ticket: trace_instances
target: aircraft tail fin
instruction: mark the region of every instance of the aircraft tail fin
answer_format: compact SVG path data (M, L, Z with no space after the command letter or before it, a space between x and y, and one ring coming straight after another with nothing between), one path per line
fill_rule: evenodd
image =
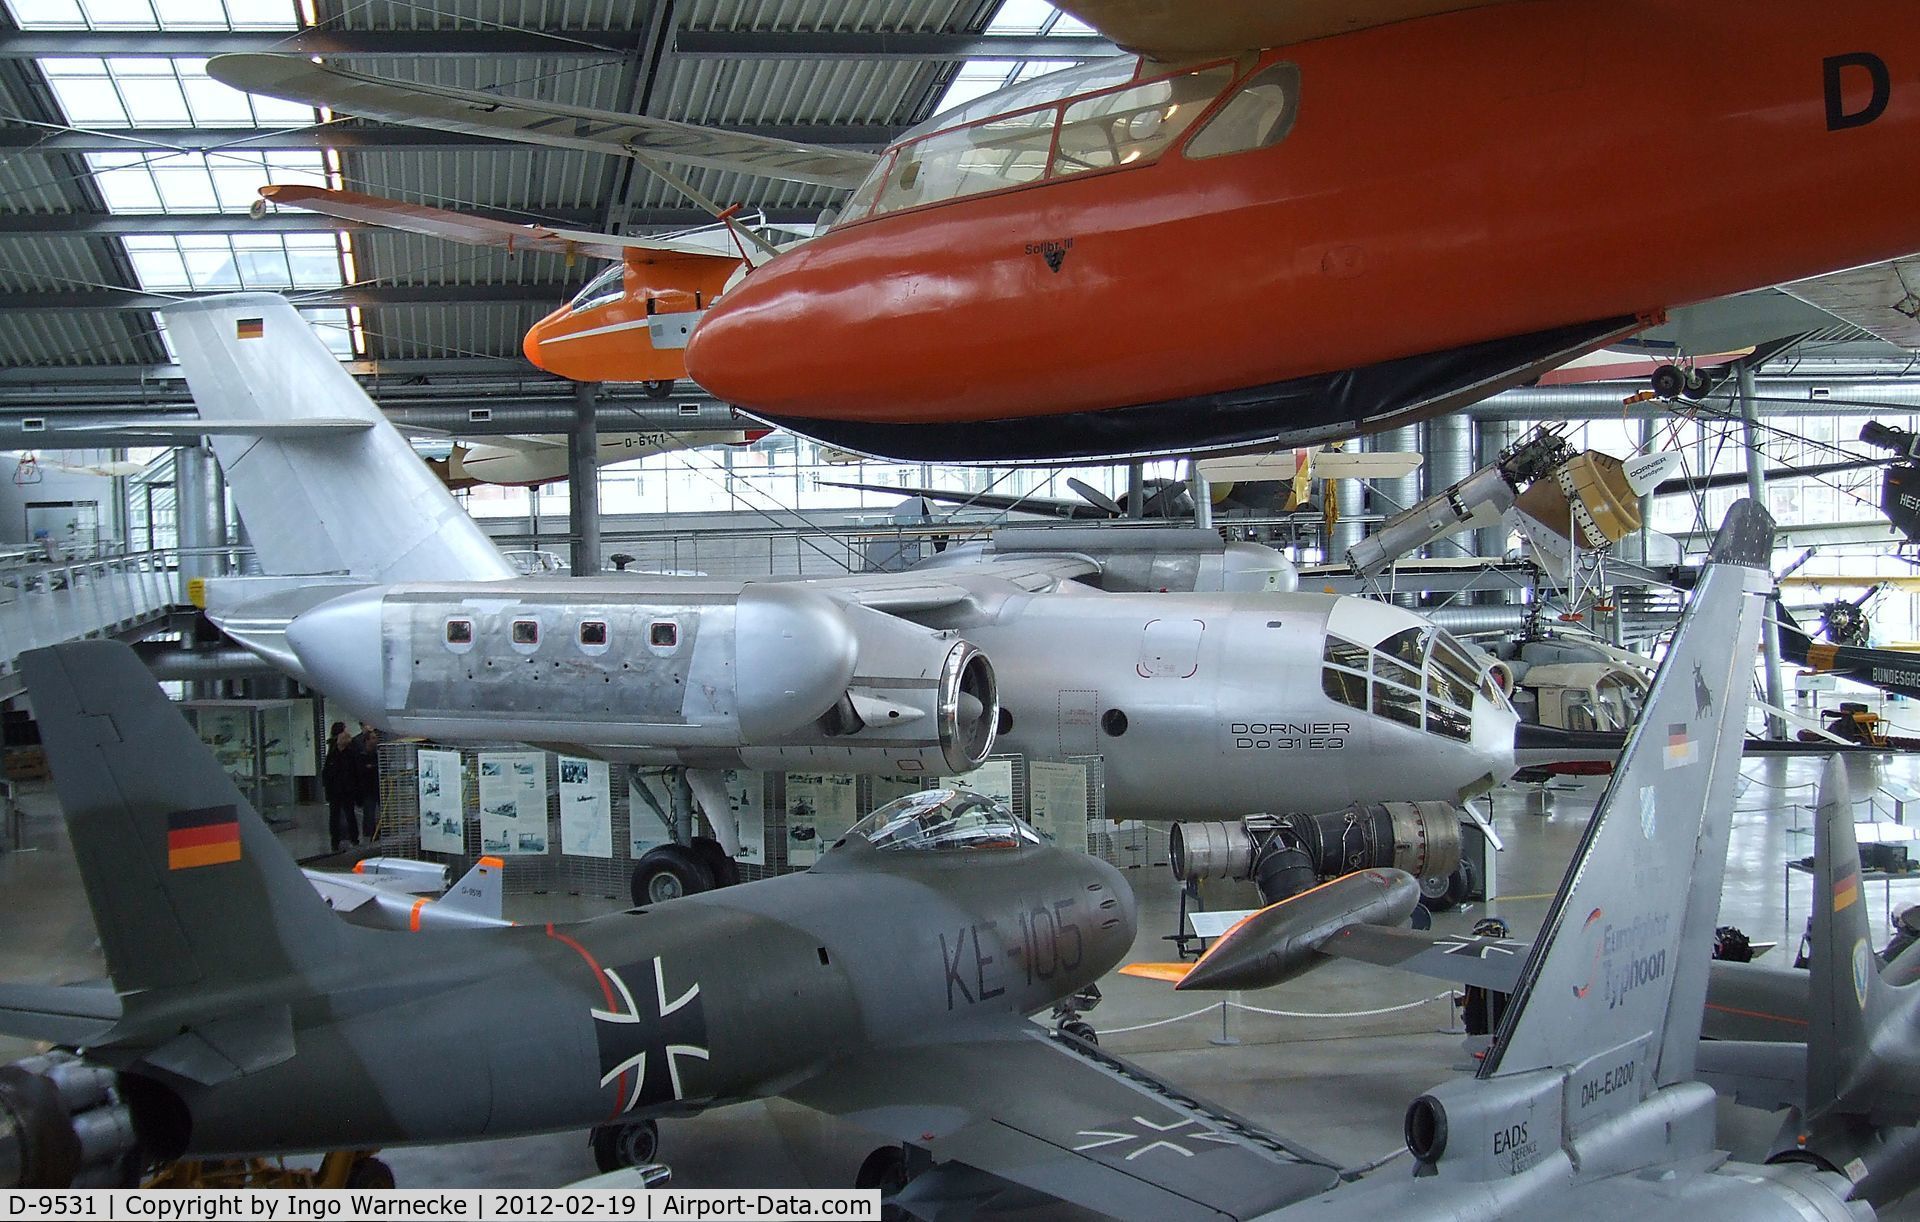
M1700 1030L1755 654L1770 576L1773 521L1762 507L1745 499L1731 508L1610 784L1592 818L1525 966L1513 999L1478 1076L1488 1078L1580 1063L1604 1049L1610 1054L1607 1106L1616 1104L1624 1084L1635 1098L1691 1076Z
M1782 603L1776 602L1771 611L1776 625L1781 653L1784 659L1816 670L1825 668L1814 661L1812 655L1818 643L1805 631ZM1826 664L1831 666L1832 658L1830 648Z
M503 860L495 856L482 856L474 866L435 902L448 911L497 920L503 920Z
M233 991L294 973L335 968L356 934L335 917L130 648L118 642L89 639L27 652L20 661L112 982L131 1016L151 997L185 989Z
M258 434L219 433L210 440L263 569L272 576L343 572L377 583L416 580L485 580L513 578L515 571L288 302L277 294L234 294L181 303L161 312L201 415L228 423L256 421L265 426ZM310 434L290 426L305 422L367 421L363 431Z
M1843 758L1829 757L1819 787L1816 833L1809 986L1811 1036L1807 1045L1806 1113L1813 1114L1828 1109L1861 1089L1870 1077L1871 1039L1883 985L1871 941L1850 787Z

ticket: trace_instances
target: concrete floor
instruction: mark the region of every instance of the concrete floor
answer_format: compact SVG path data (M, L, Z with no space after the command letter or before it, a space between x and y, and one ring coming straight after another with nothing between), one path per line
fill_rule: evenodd
M1196 1093L1352 1166L1398 1150L1403 1109L1414 1096L1467 1064L1453 1010L1434 981L1336 962L1285 987L1244 995L1247 1005L1330 1016L1421 1003L1369 1017L1283 1017L1235 1011L1228 1020L1231 1046L1210 1042L1222 1032L1219 1006L1194 1015L1199 1003L1160 984L1117 975L1100 983L1107 1000L1091 1016L1105 1046ZM662 1156L684 1187L846 1186L874 1141L851 1128L777 1099L663 1124ZM97 946L51 789L35 786L24 794L26 851L0 853L0 979L19 982L68 983L102 976ZM1755 938L1781 942L1767 962L1791 955L1807 911L1808 886L1797 876L1790 927L1783 897L1783 862L1811 854L1810 809L1819 760L1773 760L1745 764L1720 918ZM1483 915L1500 915L1524 938L1535 932L1602 786L1598 780L1555 785L1550 814L1528 814L1526 794L1506 789L1495 795L1495 824L1507 844L1497 863L1500 899L1439 917L1439 928L1465 930ZM552 1187L594 1174L583 1133L387 1152L401 1186ZM1169 960L1178 893L1164 867L1127 870L1143 909L1135 959ZM1860 773L1855 796L1885 820L1920 782L1920 759L1898 757ZM611 902L537 895L509 897L509 915L521 919L568 919L615 907ZM1723 1141L1738 1152L1774 1131L1773 1119L1728 1105L1723 1108ZM298 856L320 851L323 811L304 809L283 836ZM1893 903L1920 902L1920 887L1895 886ZM0 1038L0 1063L33 1048ZM1877 922L1885 912L1880 886L1870 891ZM1920 1219L1920 1205L1882 1215Z

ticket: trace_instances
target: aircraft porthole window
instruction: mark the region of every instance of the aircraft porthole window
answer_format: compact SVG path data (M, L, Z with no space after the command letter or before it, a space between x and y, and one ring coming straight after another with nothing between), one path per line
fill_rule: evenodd
M449 650L458 654L464 654L472 649L474 641L474 632L472 619L454 618L446 621L444 636L445 644Z
M1271 147L1284 140L1293 128L1298 108L1300 73L1296 64L1276 64L1253 74L1189 141L1184 154L1191 159L1203 159Z
M517 619L512 622L510 633L510 641L515 650L522 653L531 653L538 647L540 636L539 624L537 620L529 619Z
M677 624L671 621L654 621L649 628L649 644L656 649L674 649L678 643Z
M1101 726L1104 732L1112 737L1120 737L1127 732L1129 721L1126 713L1122 710L1115 708L1106 711L1101 718Z
M608 623L603 620L582 620L578 627L577 641L581 651L590 654L600 654L605 652L609 644L609 632Z

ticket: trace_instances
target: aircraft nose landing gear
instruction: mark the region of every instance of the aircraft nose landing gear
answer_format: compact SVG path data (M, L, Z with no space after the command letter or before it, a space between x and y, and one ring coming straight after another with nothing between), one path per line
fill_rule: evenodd
M1082 989L1055 1003L1052 1013L1056 1031L1097 1047L1099 1041L1094 1027L1081 1017L1100 1003L1103 997L1096 984L1090 983Z
M651 1119L595 1126L589 1136L597 1167L604 1173L653 1164L659 1149L659 1135L657 1123Z

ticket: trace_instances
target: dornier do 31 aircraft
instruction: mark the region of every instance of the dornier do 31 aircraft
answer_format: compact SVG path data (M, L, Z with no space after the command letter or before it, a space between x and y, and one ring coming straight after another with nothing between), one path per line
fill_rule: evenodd
M1875 0L1758 0L1733 20L1691 0L1358 0L1350 4L1069 0L1063 6L1130 52L1036 78L946 112L909 131L877 157L512 96L385 80L291 56L220 56L208 72L229 85L360 116L636 158L718 215L727 211L678 173L719 169L848 189L826 233L785 248L738 230L736 251L688 264L626 262L621 297L675 292L690 320L684 367L707 390L763 419L853 451L944 461L1038 460L1310 443L1412 422L1520 383L1650 324L1670 308L1893 259L1920 245L1911 203L1919 183L1920 92L1902 66L1920 57L1920 11ZM679 345L641 316L630 341ZM1746 168L1708 176L1670 171L1706 162ZM1596 38L1595 29L1660 31L1656 38ZM1726 225L1732 199L1757 224Z

